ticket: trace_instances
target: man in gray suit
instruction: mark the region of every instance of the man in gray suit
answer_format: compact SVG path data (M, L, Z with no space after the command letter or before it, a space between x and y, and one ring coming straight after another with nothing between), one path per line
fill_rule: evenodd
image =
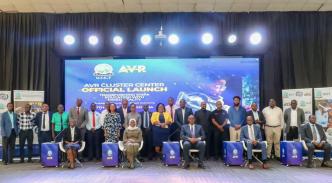
M76 121L76 125L80 130L82 139L84 140L85 139L86 125L88 122L88 113L87 109L85 109L82 105L83 102L82 99L78 98L76 101L76 106L70 109L69 115L69 119L72 120Z
M15 149L15 145L16 137L18 134L18 130L17 115L14 111L14 107L13 103L8 103L7 106L8 111L3 113L1 117L1 133L2 137L3 153L2 158L3 156L3 164L6 165L9 163L13 163L13 158ZM8 151L9 153L9 162L8 159Z
M252 163L252 150L255 149L261 149L262 151L262 160L263 164L262 167L263 169L267 169L268 167L266 163L267 155L267 149L266 144L262 141L262 137L260 128L258 125L254 124L253 125L254 120L252 116L247 116L246 118L247 124L241 128L240 136L240 140L245 142L247 147L247 156L249 163L249 169L254 169L254 167Z
M183 140L183 154L185 162L184 163L183 168L185 169L189 168L189 160L190 162L189 155L189 150L193 148L194 149L198 149L199 151L199 162L198 166L203 169L205 168L205 167L203 163L205 152L205 143L203 142L205 138L205 134L203 129L201 125L195 124L195 118L192 114L188 116L188 124L182 126L180 135L182 140Z
M324 157L323 161L321 165L322 167L326 167L331 166L326 162L330 161L331 155L331 145L325 140L327 140L326 135L324 131L322 126L320 124L316 124L316 116L314 115L310 115L309 118L309 123L305 124L302 128L301 133L302 131L302 137L304 140L308 148L308 162L307 166L308 168L312 168L312 159L314 152L315 149L320 149L324 150Z
M299 139L299 131L300 127L305 121L305 117L303 109L297 107L297 102L296 100L292 100L291 103L291 108L286 109L284 113L285 131L285 132L287 135L287 140L293 141L295 139Z

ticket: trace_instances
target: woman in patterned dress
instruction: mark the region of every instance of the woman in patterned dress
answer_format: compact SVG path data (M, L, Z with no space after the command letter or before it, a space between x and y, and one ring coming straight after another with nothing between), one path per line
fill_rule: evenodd
M113 103L111 103L109 109L108 108L109 112L105 117L104 124L104 130L105 142L109 142L116 143L119 141L120 134L120 130L122 127L121 123L121 119L120 114L116 112L116 105Z

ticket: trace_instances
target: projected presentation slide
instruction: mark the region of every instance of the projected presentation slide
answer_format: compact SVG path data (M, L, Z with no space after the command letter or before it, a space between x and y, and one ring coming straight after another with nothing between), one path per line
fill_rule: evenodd
M103 110L104 102L106 101L115 102L119 108L122 99L126 98L131 103L135 103L140 112L143 105L148 104L153 112L157 103L161 102L167 105L167 99L173 96L178 106L180 99L185 99L188 106L194 110L198 110L202 101L207 101L207 109L214 110L216 101L222 101L226 110L233 104L232 96L240 96L242 99L242 105L248 109L251 103L255 102L259 103L259 58L199 58L159 59L108 59L86 60L65 60L65 102L66 110L75 105L76 98L82 98L84 102L83 105L88 108L92 102L96 103L99 111Z

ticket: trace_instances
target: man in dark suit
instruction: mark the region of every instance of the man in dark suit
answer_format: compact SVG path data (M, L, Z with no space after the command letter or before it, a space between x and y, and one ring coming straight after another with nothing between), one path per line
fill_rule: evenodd
M43 103L42 106L42 111L37 113L35 119L35 124L38 128L38 139L40 150L41 153L41 144L43 143L52 141L52 130L51 126L52 114L49 110L49 107L47 103Z
M124 138L123 137L124 127L125 121L127 117L127 115L130 111L129 107L128 106L128 100L126 99L122 99L122 104L117 110L117 111L120 115L122 127L120 131L120 139Z
M292 141L295 139L299 139L299 132L300 127L305 121L305 115L303 109L297 107L297 102L296 100L292 100L291 103L291 108L286 109L284 112L285 131L285 132L287 135L287 140Z
M201 103L201 109L195 112L196 124L198 124L202 126L206 136L206 158L209 159L210 157L211 140L213 139L212 129L213 131L213 129L210 118L211 114L211 111L207 110L206 107L206 102L204 101L202 102Z
M175 118L174 122L171 127L171 132L174 133L172 137L171 136L172 141L179 141L180 139L180 132L176 132L177 129L188 122L188 118L190 114L191 116L193 113L191 108L186 107L186 101L183 99L181 99L180 102L180 108L179 108L175 110L175 114L174 118Z
M262 137L260 128L258 125L254 124L253 125L254 119L252 116L247 116L246 121L247 121L247 125L246 125L241 128L240 139L240 140L245 142L247 147L247 156L249 163L249 169L254 169L254 167L252 163L252 150L255 149L261 149L262 151L262 159L263 163L262 167L263 169L267 169L268 167L266 163L267 155L267 149L266 144L262 141Z
M312 159L314 152L315 149L320 149L324 150L324 157L321 167L325 167L329 166L327 162L330 160L331 156L331 146L327 141L325 133L322 126L320 124L316 124L316 116L314 115L310 115L309 118L309 123L305 124L302 128L301 133L302 131L302 137L304 140L308 148L308 162L307 166L308 168L312 168Z
M142 128L143 137L144 145L143 143L143 148L141 152L142 156L144 156L148 157L149 160L151 160L153 156L152 151L153 153L152 138L152 131L151 117L152 113L149 110L149 106L150 105L147 104L143 105L143 111L141 112L140 113L142 121L141 130Z
M13 159L15 148L15 143L16 137L18 134L18 132L17 115L14 111L14 107L13 103L8 103L7 106L8 111L3 113L1 117L1 132L2 138L3 156L2 154L3 160L3 164L6 165L9 163L13 163ZM8 153L9 155L9 161L8 158Z
M247 112L247 116L252 116L254 120L254 124L256 124L260 127L262 138L262 140L265 140L265 132L264 130L265 118L262 112L258 110L258 108L256 103L252 103L251 106L251 110Z
M198 166L204 169L205 167L203 163L205 152L205 146L206 146L204 141L205 139L205 134L202 126L197 124L195 124L195 119L194 115L189 115L188 118L188 123L190 124L183 125L181 128L181 138L183 141L183 154L185 162L184 163L183 168L185 169L189 168L189 160L190 162L189 155L189 150L192 149L198 149L199 151L199 162Z

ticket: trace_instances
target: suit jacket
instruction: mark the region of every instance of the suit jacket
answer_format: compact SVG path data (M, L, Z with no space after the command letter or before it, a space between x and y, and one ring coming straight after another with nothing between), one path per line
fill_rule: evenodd
M285 128L285 132L288 133L290 128L291 120L291 108L289 108L285 110L284 115L284 121L286 126ZM303 109L299 108L297 108L297 127L300 128L301 124L303 124L305 121L305 117Z
M313 136L311 128L310 124L311 126L312 124L310 122L302 126L301 135L302 139L304 139L306 143L311 143L313 140ZM316 127L318 132L320 136L321 141L326 141L326 135L322 126L321 125L316 123Z
M188 124L184 125L181 128L180 136L183 141L188 141L189 138L192 138L192 134L190 130L190 125ZM196 123L194 128L195 132L195 138L201 138L202 142L206 138L205 133L202 126L197 124Z
M262 112L261 111L257 111L259 118L260 122L261 120L263 125L259 125L262 130L264 124L266 123L265 118ZM251 110L247 112L247 116L252 116L254 120L254 124L257 124L255 120L256 120L253 114L253 111Z
M82 140L80 129L77 127L75 127L74 137L74 141L72 141L71 136L71 132L70 127L69 127L65 129L63 133L64 134L63 137L63 141L66 142L66 141L70 142L74 142L78 141L81 142Z
M4 137L9 137L11 133L12 129L12 124L10 118L8 110L7 112L4 112L1 116L1 135ZM19 131L17 119L17 115L14 111L13 115L14 129L17 136Z
M179 108L175 110L175 115L174 119L175 117L174 123L175 121L178 125L179 124L183 125L188 123L188 116L193 114L192 109L187 107L185 107L185 115L184 120L186 121L183 121L182 108Z
M206 133L212 129L211 115L212 114L211 111L207 110L204 111L200 109L201 110L199 110L195 112L196 124L202 125L203 128Z
M244 142L250 141L249 133L248 129L249 127L250 126L246 125L242 127L241 126L240 140L242 141L246 141ZM261 131L259 125L253 124L253 125L255 140L260 141L262 141L262 136Z
M152 112L148 111L148 115L149 119L148 120L149 124L149 128L153 127L152 126L151 120ZM142 112L140 112L142 122L141 127L141 129L144 129L144 111Z
M80 128L85 128L86 124L87 124L89 119L88 114L87 108L86 110L83 106L80 107L80 111L78 116L77 113L77 107L75 106L76 107L72 107L69 112L69 117L70 121L72 119L76 120L77 124L75 125Z
M34 120L35 124L38 128L39 129L38 132L40 132L42 127L42 120L43 112L39 112L36 114L35 121ZM47 123L49 123L49 129L50 129L49 131L53 130L52 129L52 125L51 123L52 119L52 115L53 115L50 111L48 113L49 117L49 121L47 122L48 121L44 121Z
M125 122L125 118L122 108L122 106L118 108L117 111L120 115L121 121L122 126ZM130 111L129 107L127 107L127 113L131 112Z

